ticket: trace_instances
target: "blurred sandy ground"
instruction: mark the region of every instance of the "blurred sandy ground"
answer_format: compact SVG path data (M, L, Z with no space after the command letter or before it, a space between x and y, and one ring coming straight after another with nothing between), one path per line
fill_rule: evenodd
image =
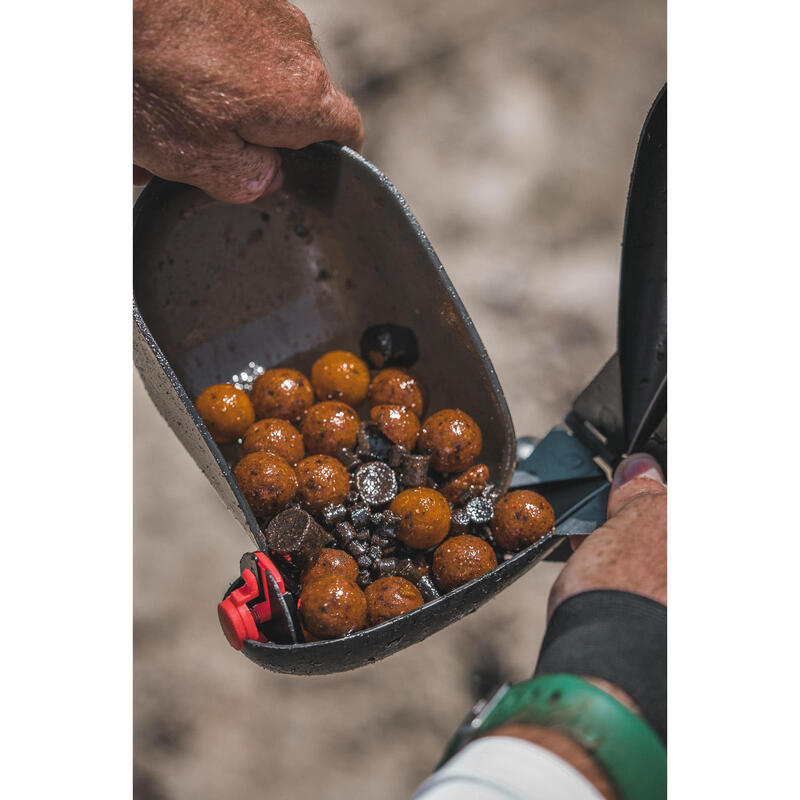
M614 349L619 250L628 179L640 127L650 103L666 77L666 10L663 0L438 0L305 0L298 3L310 19L335 81L356 97L364 115L367 134L365 155L391 177L421 222L473 318L499 374L519 433L545 434ZM470 705L481 671L521 680L532 671L543 629L545 598L559 566L542 564L473 616L379 664L336 677L296 678L263 672L227 646L217 624L215 606L249 544L152 406L137 377L134 396L135 778L137 799L298 798L404 798L434 766L446 741Z

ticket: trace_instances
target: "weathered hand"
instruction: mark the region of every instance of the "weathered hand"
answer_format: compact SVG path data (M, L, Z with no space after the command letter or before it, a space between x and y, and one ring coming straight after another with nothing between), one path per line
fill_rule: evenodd
M358 148L363 141L363 125L358 111L350 99L331 82L312 37L310 25L301 11L284 0L134 0L134 183L150 174L198 186L216 199L243 204L280 187L280 157L275 148L300 148L317 141L331 140Z
M656 461L646 454L634 454L621 463L615 474L609 498L607 522L582 541L567 562L551 590L548 606L548 619L559 604L568 598L581 592L600 589L615 589L643 595L665 604L667 600L667 490L663 475Z

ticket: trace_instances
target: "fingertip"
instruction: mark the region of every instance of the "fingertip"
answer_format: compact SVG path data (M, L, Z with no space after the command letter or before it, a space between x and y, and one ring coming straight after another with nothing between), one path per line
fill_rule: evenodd
M634 453L625 458L618 466L614 473L612 484L612 490L616 489L636 478L649 478L666 486L665 477L657 460L647 453Z
M642 495L665 496L667 491L665 478L659 464L652 456L642 453L629 455L615 470L608 501L608 517L614 516L623 508L634 499Z

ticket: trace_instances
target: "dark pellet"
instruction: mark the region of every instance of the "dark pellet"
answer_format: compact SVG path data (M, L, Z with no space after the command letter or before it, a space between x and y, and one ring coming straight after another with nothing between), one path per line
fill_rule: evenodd
M416 571L412 562L408 559L402 559L396 563L395 574L408 580L414 580L416 575Z
M390 545L390 540L382 537L374 533L370 540L371 545L380 548L383 552L383 549Z
M388 465L379 461L374 461L363 465L356 471L355 476L356 484L361 497L372 506L382 505L391 502L397 493L398 489L395 473Z
M357 581L358 585L362 588L364 588L372 582L371 573L367 570L363 570L358 573Z
M380 430L377 424L362 422L359 426L357 435L356 452L358 456L365 460L378 460L385 461L388 457L393 444Z
M370 521L370 510L368 506L364 505L355 505L350 510L350 518L353 524L357 529L369 525Z
M465 510L473 523L481 525L487 524L492 520L494 512L494 508L491 500L487 497L477 497L470 500L466 505Z
M400 469L401 473L401 480L404 486L411 488L420 487L424 485L427 480L430 456L428 455L413 454L409 453L403 456Z
M357 558L356 562L359 568L363 570L369 570L372 566L372 560L369 555L364 555Z
M417 582L417 587L425 600L427 602L442 596L435 585L432 579L429 575L423 575Z
M419 357L419 350L417 338L413 331L407 327L388 323L369 327L363 332L359 343L362 357L375 369L392 366L412 367Z
M344 520L347 515L347 507L343 504L328 504L322 509L321 516L326 526L330 527Z
M382 577L395 574L397 566L397 559L389 557L391 558L382 558L378 563L378 571L380 576Z
M466 509L458 508L451 513L451 524L450 533L457 535L462 534L467 532L470 526L471 519L469 514Z
M294 565L301 568L312 565L317 561L324 546L334 538L326 531L303 509L288 509L275 516L267 528L267 542L271 551L288 556Z
M487 484L481 492L481 497L488 499L494 506L502 496L502 492L493 484Z
M345 501L347 505L351 505L356 504L359 500L359 495L357 491L351 489L346 496Z
M365 527L366 528L360 528L356 530L356 540L366 543L371 539L371 533L369 528Z
M363 556L367 553L367 545L357 540L354 540L349 543L345 549L356 559Z
M356 532L351 523L347 521L344 521L337 524L334 529L334 532L341 543L345 545L354 540L356 536Z
M394 469L397 469L401 467L403 456L408 455L408 450L404 446L395 444L391 448L387 458L387 464Z
M357 466L361 463L360 458L353 452L345 448L343 448L334 455L346 468L350 469Z
M385 517L383 511L372 512L370 519L371 524L376 527L380 525L384 522Z
M373 561L378 562L382 557L382 552L380 547L373 545L368 548L367 554Z

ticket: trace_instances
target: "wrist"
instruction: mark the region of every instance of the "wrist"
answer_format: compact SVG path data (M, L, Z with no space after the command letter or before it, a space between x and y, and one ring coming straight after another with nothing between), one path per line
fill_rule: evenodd
M637 714L610 694L589 682L570 674L549 674L538 676L515 686L504 686L490 699L475 709L472 716L463 724L449 745L439 768L470 742L508 725L529 726L547 729L570 739L579 749L568 745L571 758L584 766L600 781L604 772L609 779L618 800L658 800L666 797L666 750L654 730ZM591 756L597 770L581 755L580 750ZM548 735L550 742L563 741L558 737ZM531 733L523 727L516 732Z
M618 800L610 779L604 769L593 757L590 753L567 735L554 729L532 724L518 723L507 723L499 726L486 733L485 737L501 736L518 738L545 748L564 761L589 781L605 800Z

